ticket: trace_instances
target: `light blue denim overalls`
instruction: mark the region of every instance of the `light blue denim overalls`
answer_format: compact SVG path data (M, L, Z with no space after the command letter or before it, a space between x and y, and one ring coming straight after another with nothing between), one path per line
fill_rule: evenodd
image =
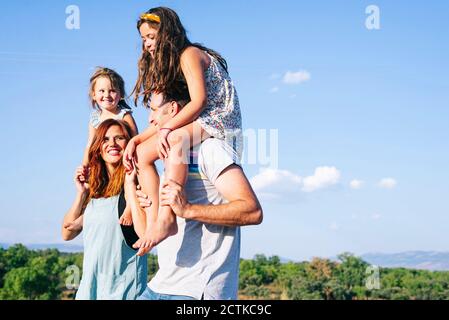
M112 300L134 300L145 290L147 282L147 256L140 257L136 255L136 251L129 247L125 240L119 221L119 201L120 195L107 198L92 199L88 204L84 213L83 229L84 247L83 272L79 288L76 296L76 300L99 300L103 299Z

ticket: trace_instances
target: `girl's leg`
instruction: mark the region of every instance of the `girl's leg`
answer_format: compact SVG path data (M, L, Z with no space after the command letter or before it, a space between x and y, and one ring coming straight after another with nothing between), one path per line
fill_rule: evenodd
M150 214L146 216L146 233L148 233L148 237L151 237L151 231L155 228L157 219L159 204L159 177L154 162L158 159L157 146L157 136L153 136L137 146L136 151L136 162L138 179L142 192L146 194L152 202L150 209Z
M153 246L177 232L177 228L176 217L170 206L163 206L159 209L159 178L154 163L158 158L157 148L158 140L158 136L153 136L138 146L136 151L137 155L138 178L142 191L149 196L152 202L151 209L151 215L147 217L147 232ZM197 145L209 137L209 136L196 121L192 123L171 132L168 138L170 146L170 150L164 164L165 168L165 179L170 179L184 186L187 178L188 162L188 157L190 148Z
M201 127L198 122L194 121L194 122L176 130L172 131L168 137L170 148L168 152L168 158L164 159L165 172L164 176L166 180L172 180L183 186L185 185L187 178L189 159L189 154L192 147L197 145L209 137L209 136ZM177 225L173 226L173 223L175 216L170 206L163 206L159 209L158 218L158 235L155 240L158 243L167 237L177 232Z
M119 219L119 223L122 225L127 226L131 226L133 223L132 217L132 213L130 208L131 207L127 206L124 211L122 215Z

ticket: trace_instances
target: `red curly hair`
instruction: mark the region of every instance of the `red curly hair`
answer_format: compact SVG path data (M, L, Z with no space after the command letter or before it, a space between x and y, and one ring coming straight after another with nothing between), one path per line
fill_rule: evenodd
M88 153L88 166L90 170L88 182L90 186L89 195L85 202L85 206L93 198L106 198L114 196L120 193L123 188L125 176L125 169L123 164L121 161L113 174L110 177L107 170L106 164L101 155L102 145L103 145L106 134L110 127L117 126L121 128L122 133L126 140L126 144L131 138L132 134L129 125L124 121L112 119L108 119L103 122L100 125L97 129Z

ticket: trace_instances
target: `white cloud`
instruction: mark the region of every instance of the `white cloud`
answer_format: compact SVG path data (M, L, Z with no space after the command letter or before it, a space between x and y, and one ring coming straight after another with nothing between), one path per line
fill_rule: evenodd
M303 185L304 183L302 190L306 192L311 192L316 190L321 189L334 185L338 183L340 178L340 172L334 167L328 167L320 167L316 168L313 176L309 176L304 178Z
M308 71L302 70L295 72L287 71L285 75L283 77L283 82L287 84L299 84L310 80L311 79L311 75Z
M279 87L274 87L270 89L270 93L275 93L279 91Z
M374 220L378 220L383 216L380 214L376 213L374 214L370 217Z
M335 222L333 222L329 227L330 230L336 231L340 229L340 226Z
M280 199L292 201L296 201L301 192L311 192L331 186L339 182L340 172L334 167L319 167L315 169L314 175L303 178L287 170L273 169L264 169L258 174L250 179L251 184L258 195L266 199L271 200Z
M302 185L302 178L286 170L272 169L264 169L257 175L253 177L250 181L254 189L257 191L263 192L267 195L273 195L281 193L292 193L299 191Z
M353 189L360 189L364 183L364 182L360 180L355 179L350 182L350 188Z
M379 187L387 189L392 189L397 185L397 181L393 178L384 178L380 180L378 184Z

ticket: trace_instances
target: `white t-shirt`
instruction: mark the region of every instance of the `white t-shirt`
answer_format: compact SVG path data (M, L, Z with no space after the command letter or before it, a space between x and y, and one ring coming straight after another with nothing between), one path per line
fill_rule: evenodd
M193 220L187 220L177 217L178 233L161 242L157 247L158 254L159 270L148 285L150 289L158 293L164 294L190 296L199 299L237 299L240 251L240 228L208 224ZM188 178L185 188L188 201L193 204L222 204L227 202L214 186L215 181L223 170L233 164L239 164L238 156L228 144L222 140L209 138L191 152Z

